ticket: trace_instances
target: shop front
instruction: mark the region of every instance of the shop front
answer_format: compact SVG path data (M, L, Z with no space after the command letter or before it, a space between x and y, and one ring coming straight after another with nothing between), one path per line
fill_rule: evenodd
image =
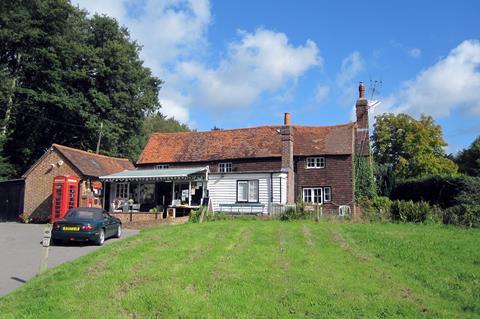
M104 208L109 211L114 212L163 212L170 207L187 210L199 207L207 196L208 167L193 167L191 168L165 169L141 170L143 169L129 170L118 173L99 177L104 184L105 193L104 200Z

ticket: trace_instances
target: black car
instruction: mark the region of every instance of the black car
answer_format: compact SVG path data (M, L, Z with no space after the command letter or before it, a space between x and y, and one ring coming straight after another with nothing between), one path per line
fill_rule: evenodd
M113 237L119 238L122 233L122 225L120 219L117 218L110 215L104 210L100 208L73 208L68 211L64 218L58 221L54 222L51 236L51 240L54 245L62 242L73 241L88 241L93 242L98 245L103 245L106 238Z

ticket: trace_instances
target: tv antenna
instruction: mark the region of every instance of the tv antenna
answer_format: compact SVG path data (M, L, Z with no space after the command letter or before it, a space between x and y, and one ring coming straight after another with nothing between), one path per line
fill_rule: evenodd
M382 101L376 100L374 98L376 94L378 95L382 86L382 81L380 80L373 80L373 82L370 78L370 89L369 87L370 93L370 98L368 101L368 109L372 109L382 103L380 102Z

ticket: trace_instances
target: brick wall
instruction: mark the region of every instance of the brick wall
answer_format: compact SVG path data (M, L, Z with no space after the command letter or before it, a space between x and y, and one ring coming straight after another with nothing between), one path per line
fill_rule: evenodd
M81 178L80 173L60 154L55 150L48 150L46 154L35 164L37 164L28 174L25 179L24 211L33 213L33 216L39 218L50 216L52 197L52 186L54 177L58 175L73 175ZM63 161L62 165L58 165L58 161ZM51 164L55 164L56 165L52 168Z
M163 213L157 213L159 214L151 213L116 213L110 212L110 215L119 218L124 224L132 222L137 222L150 221L159 220L163 219Z
M302 189L305 187L332 187L332 203L324 203L324 213L338 213L338 205L344 205L349 203L353 214L353 206L350 202L353 200L352 163L352 155L338 155L336 156L325 156L325 168L306 168L306 157L295 157L295 164L296 189L295 193L296 199L302 198Z

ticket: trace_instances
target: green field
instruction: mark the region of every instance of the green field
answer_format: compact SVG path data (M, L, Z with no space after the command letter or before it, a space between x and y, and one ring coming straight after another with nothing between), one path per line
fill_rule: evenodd
M480 317L480 231L435 225L395 224L341 224L305 221L291 222L240 220L156 227L145 230L139 235L107 246L89 255L51 270L27 283L23 287L0 299L0 318L272 318L390 318L394 317L465 318Z

